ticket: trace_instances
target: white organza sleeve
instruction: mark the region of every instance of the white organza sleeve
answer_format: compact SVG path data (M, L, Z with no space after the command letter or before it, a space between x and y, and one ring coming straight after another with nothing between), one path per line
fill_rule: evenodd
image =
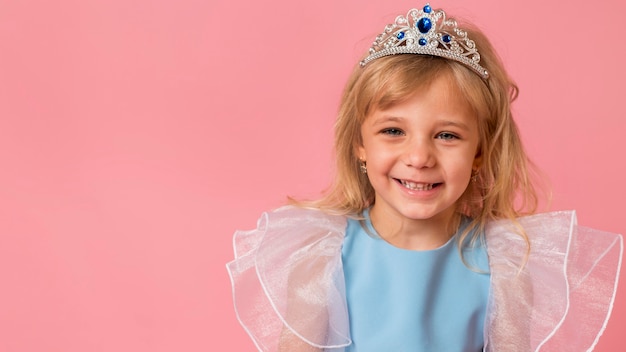
M345 217L327 215L317 210L308 210L291 207L286 207L261 215L257 229L250 231L237 231L234 236L235 260L227 264L231 280L237 317L260 351L318 351L322 349L341 350L350 343L347 307L345 300L345 285L341 263L341 251L346 225Z
M486 227L486 236L491 272L491 292L485 328L485 351L589 351L594 348L608 321L615 297L623 250L622 236L577 226L575 213L563 211L536 215L520 218L519 222L531 240L531 251L525 266L520 270L526 251L526 243L516 234L514 225L508 221L495 222Z

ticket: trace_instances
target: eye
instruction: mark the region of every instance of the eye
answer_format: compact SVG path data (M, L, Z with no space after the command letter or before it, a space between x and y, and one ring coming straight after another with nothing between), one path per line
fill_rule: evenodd
M401 129L395 128L388 128L384 129L380 132L383 134L394 136L400 136L404 134L404 133Z
M451 140L458 139L460 138L456 135L452 133L448 132L440 132L436 137L436 138L444 140Z

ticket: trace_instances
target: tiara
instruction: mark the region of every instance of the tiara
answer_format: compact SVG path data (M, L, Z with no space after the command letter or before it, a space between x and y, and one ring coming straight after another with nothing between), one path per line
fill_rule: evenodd
M434 11L428 3L421 10L415 9L409 10L406 17L401 15L396 18L395 22L386 26L384 31L377 37L369 51L369 55L360 62L361 67L374 60L386 56L406 53L438 56L457 61L467 66L486 80L489 76L488 71L480 65L480 55L476 49L475 42L467 37L467 32L457 27L457 22L453 19L447 19L444 11L440 9Z

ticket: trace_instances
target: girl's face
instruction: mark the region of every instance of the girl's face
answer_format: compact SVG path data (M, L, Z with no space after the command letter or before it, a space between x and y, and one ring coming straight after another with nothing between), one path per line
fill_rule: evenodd
M416 221L444 227L450 222L455 211L455 205L468 186L473 169L477 169L480 161L476 156L479 148L479 135L476 117L468 103L461 97L460 92L446 75L442 75L407 99L384 110L374 110L366 118L361 127L362 144L358 149L359 158L366 162L368 178L375 191L375 203L371 209L389 221Z

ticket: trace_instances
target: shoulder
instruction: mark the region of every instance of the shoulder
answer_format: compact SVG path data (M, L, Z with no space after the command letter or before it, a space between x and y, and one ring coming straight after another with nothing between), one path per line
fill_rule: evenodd
M264 213L260 220L281 222L280 225L312 225L316 227L326 227L330 229L344 228L346 224L347 216L331 214L315 208L305 208L293 206L284 206L277 209Z
M234 243L236 258L251 252L259 254L266 251L275 252L280 248L284 252L293 252L314 245L323 245L333 247L340 247L345 233L347 222L347 216L333 215L317 209L311 209L292 206L285 206L274 210L263 213L258 220L256 229L245 231L236 231L234 235Z
M502 255L507 257L507 261L514 261L521 266L528 260L537 257L544 258L548 256L558 256L560 261L567 261L573 252L581 248L602 248L607 249L620 247L621 236L599 230L578 226L576 211L554 211L521 217L514 220L500 220L489 222L485 228L485 236L490 257Z
M318 209L303 208L292 206L285 206L268 212L263 213L257 224L257 230L262 232L266 237L271 238L288 236L290 238L297 237L318 237L329 233L344 234L347 223L347 216L329 214Z
M509 237L523 231L531 238L535 236L540 236L548 232L570 232L577 223L575 211L556 211L554 212L540 213L528 216L520 217L514 220L505 219L492 221L488 223L485 229L485 236L493 238L499 236Z
M485 228L485 236L489 247L500 245L508 247L513 246L530 246L531 253L542 250L551 251L561 249L566 253L576 245L588 245L604 247L611 247L622 241L620 235L578 225L576 212L572 210L540 213L518 218L514 221L510 220L500 220L489 222ZM520 235L521 233L526 234L527 240Z

